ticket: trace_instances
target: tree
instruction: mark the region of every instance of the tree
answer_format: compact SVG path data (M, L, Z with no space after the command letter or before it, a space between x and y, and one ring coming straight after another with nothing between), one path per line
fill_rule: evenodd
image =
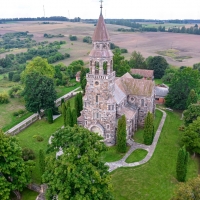
M197 177L196 177L192 179L185 183L180 183L177 190L175 192L174 197L170 200L187 200L200 199L200 189L199 191L200 185L200 176L199 176Z
M146 69L147 67L145 60L145 58L140 54L142 53L134 51L131 55L131 57L129 63L129 64L131 68L142 69Z
M73 121L72 116L71 109L69 106L66 110L66 126L68 126L72 127L73 125Z
M181 70L179 70L176 72L169 89L169 92L165 99L165 105L172 108L182 110L186 109L187 105L186 103L187 103L188 96L192 88L193 89L198 93L200 84L199 79L199 74L198 70L194 70L188 67Z
M82 67L81 70L80 77L80 81L81 87L84 93L85 93L85 88L87 84L86 75L89 71L89 68L86 68Z
M198 63L197 63L193 65L193 69L196 69L200 71L200 62Z
M188 109L183 112L184 118L184 124L187 126L190 124L200 116L200 104L191 104L188 108Z
M77 125L77 113L75 109L72 109L71 114L72 112L72 121L73 127L76 123Z
M52 108L48 108L50 109L47 109L47 115L48 123L51 124L53 123L53 115Z
M197 120L194 121L187 127L186 128L183 135L182 140L183 145L185 145L186 149L190 151L192 153L200 153L200 132L199 134L200 126L200 117L197 117Z
M49 64L48 63L47 59L46 59L39 57L35 57L33 60L28 63L25 69L21 74L21 81L24 82L26 77L29 74L33 74L31 73L36 72L40 75L45 76L51 78L53 78L55 74L55 70L53 66Z
M42 109L46 109L53 108L54 106L54 102L56 99L56 92L54 86L53 80L45 76L40 75L39 73L34 72L32 73L27 75L25 81L25 86L23 94L24 96L26 109L31 112L38 113L40 116L40 110Z
M117 151L121 153L125 153L126 151L126 119L124 114L118 121L117 134L116 143Z
M177 160L176 168L177 180L181 182L185 182L187 173L188 155L189 157L189 155L184 146L183 147L179 149Z
M63 129L58 130L53 136L52 143L48 146L46 164L46 168L45 172L43 176L43 180L48 186L46 194L48 200L52 200L54 196L58 196L58 199L88 199L92 200L97 199L104 199L109 200L113 199L110 190L111 190L110 177L108 171L108 167L100 159L100 154L107 149L105 145L102 141L102 137L82 127L77 126L73 127L68 126ZM63 154L56 158L55 154L61 149L62 147Z
M144 129L144 134L143 136L144 140L144 144L149 145L151 145L154 137L154 129L153 118L153 114L149 112L148 113L146 117L145 116Z
M64 126L66 126L66 108L65 103L62 103L61 105L62 109L62 113L64 122Z
M163 74L164 75L166 68L167 70L168 64L165 58L161 56L154 56L153 58L149 59L147 67L147 69L154 70L154 78L158 78L158 79L162 78Z
M21 147L20 147L16 137L12 137L7 135L0 131L0 149L1 147L0 156L0 198L1 200L5 200L10 199L9 196L12 190L13 191L22 191L25 186L29 183L30 183L30 170L32 169L33 165L33 161L27 161L25 162L22 157L22 151Z
M189 94L186 104L187 104L187 109L189 105L197 103L198 97L195 91L192 89Z
M45 155L43 150L41 148L39 151L39 165L41 174L43 174L45 171Z
M82 109L83 111L83 98L82 100L83 97L81 92L80 92L77 94L78 104L79 115L78 116L82 115L81 114Z

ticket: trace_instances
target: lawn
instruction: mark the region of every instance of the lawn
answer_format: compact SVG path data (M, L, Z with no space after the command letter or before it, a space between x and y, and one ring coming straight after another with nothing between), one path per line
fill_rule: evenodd
M114 192L113 192L116 200L169 200L172 196L175 188L177 184L176 175L176 163L178 151L180 147L179 144L180 138L182 134L178 129L182 122L178 113L172 112L167 112L167 117L162 131L156 148L154 153L150 161L143 165L137 167L127 168L120 168L116 170L111 173ZM189 160L187 179L198 176L198 161L190 157Z
M125 162L130 163L141 161L143 159L144 159L148 152L146 150L142 149L136 149L136 150L132 152L130 156L127 158Z
M51 135L58 129L63 126L63 117L61 116L55 120L53 124L48 124L48 123L45 119L39 120L34 123L30 126L21 132L16 136L19 140L21 147L27 147L32 149L35 153L36 157L35 162L36 162L36 166L33 171L32 174L32 182L37 183L41 183L41 174L39 168L39 157L38 159L40 149L44 150L44 152L46 151L48 142ZM44 140L40 142L39 142L36 140L37 139L32 137L36 135L37 135L41 136ZM75 106L74 105L74 99L73 97L70 101L71 107Z
M125 154L125 153L118 153L116 147L117 146L111 146L113 147L108 147L108 151L102 153L101 158L102 161L105 162L112 162L117 161L121 159L122 159ZM126 153L127 151L128 151L130 147L127 147Z
M134 133L133 137L134 141L139 143L143 143L143 130L142 128L138 128L138 130ZM155 114L154 125L154 127L155 133L158 127L163 114L161 111L156 109Z
M35 200L38 195L38 193L33 191L26 188L27 189L24 189L21 195L22 195L22 199L20 200Z

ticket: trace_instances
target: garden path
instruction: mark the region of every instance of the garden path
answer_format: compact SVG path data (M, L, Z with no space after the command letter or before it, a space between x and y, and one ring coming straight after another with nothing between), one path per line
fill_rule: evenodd
M162 110L157 108L159 110L163 113L163 115L158 128L154 137L154 139L151 145L147 145L141 144L134 142L131 138L128 142L130 146L130 148L129 150L121 160L113 162L108 162L105 164L109 166L109 172L111 172L116 169L120 167L132 167L141 165L149 161L153 154L155 149L161 132L166 118L166 112ZM132 152L137 149L143 149L147 151L148 151L148 153L144 159L138 162L130 163L126 163L125 161Z

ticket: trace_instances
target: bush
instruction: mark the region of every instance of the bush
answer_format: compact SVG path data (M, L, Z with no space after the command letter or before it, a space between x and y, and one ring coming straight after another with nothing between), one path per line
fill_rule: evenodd
M121 53L128 53L128 50L126 49L121 49Z
M8 103L9 101L9 97L7 93L6 92L2 92L1 94L0 92L0 104Z
M47 111L47 115L48 123L51 124L53 123L53 116L52 109L50 107Z
M22 93L22 89L21 86L17 85L18 86L13 86L9 91L9 96L12 98L16 97L20 97Z
M34 135L33 138L34 138L39 142L40 142L44 140L43 137L42 137L38 135Z
M23 114L27 111L25 110L20 109L20 110L13 112L13 116L18 116Z
M76 41L77 40L77 36L70 35L69 38L71 41Z
M12 78L12 81L15 82L19 82L20 80L20 75L18 74L14 74Z
M142 79L144 77L138 74L132 74L132 77L136 79Z
M83 42L91 44L92 42L92 38L90 36L86 36L83 38Z
M9 72L8 75L9 81L13 81L12 80L14 73L15 72Z
M22 157L24 161L33 160L35 159L35 155L33 150L29 148L26 147L22 149Z

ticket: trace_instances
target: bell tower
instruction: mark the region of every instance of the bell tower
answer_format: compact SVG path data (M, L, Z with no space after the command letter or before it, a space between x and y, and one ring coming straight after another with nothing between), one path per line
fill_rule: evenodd
M97 133L103 137L105 142L108 143L115 144L115 139L116 117L116 102L114 101L115 79L115 71L113 71L113 54L110 48L110 38L108 33L106 27L102 13L102 0L101 1L101 10L98 22L93 35L92 40L93 47L89 55L89 66L90 72L86 75L87 83L85 92L85 96L83 98L82 125L86 128L92 131Z

